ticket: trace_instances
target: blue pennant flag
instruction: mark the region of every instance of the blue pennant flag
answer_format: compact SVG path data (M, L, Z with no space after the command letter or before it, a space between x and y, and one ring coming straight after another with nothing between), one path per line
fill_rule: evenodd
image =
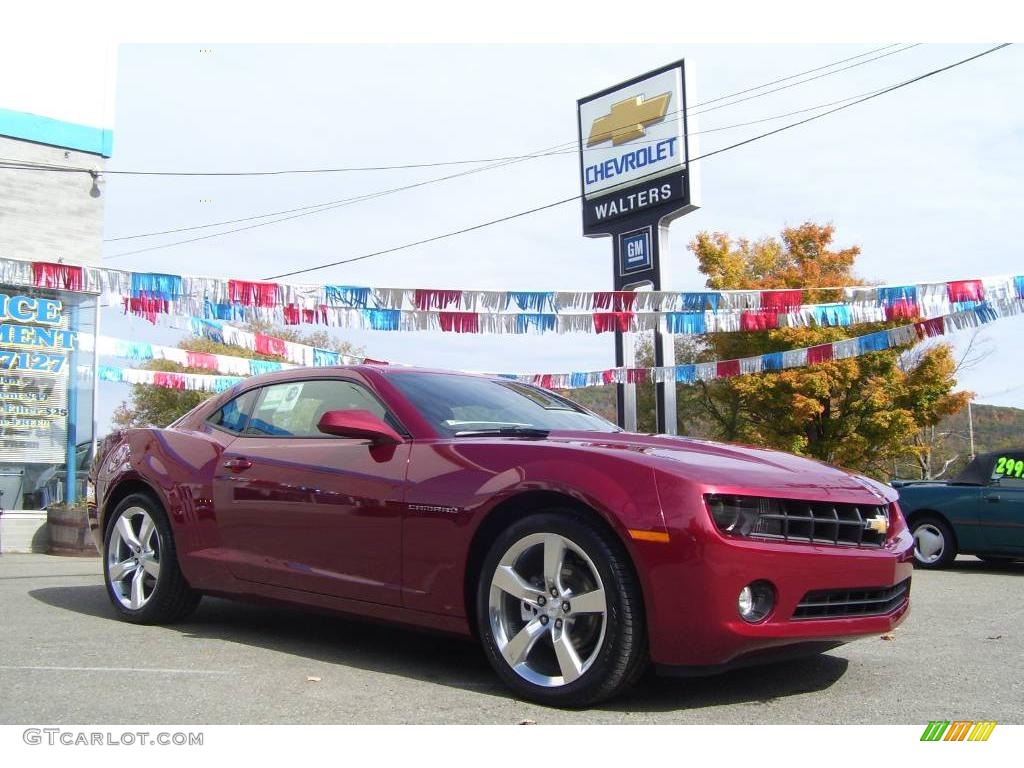
M250 359L250 370L253 375L259 375L270 372L282 370L281 363L276 361L267 361L255 359Z
M909 285L907 286L894 286L878 288L878 298L881 305L887 307L892 306L900 301L904 301L913 303L917 303L917 286Z
M680 294L682 307L688 310L692 310L703 311L709 308L714 311L718 311L721 294L714 292L689 292Z
M155 297L170 301L179 299L183 294L183 285L181 276L155 273L133 273L131 275L131 296L136 297L142 296Z
M506 296L505 307L507 309L511 301L514 301L520 310L531 310L535 312L540 312L549 307L554 295L553 292L508 292Z
M370 292L370 288L366 287L362 287L338 285L326 285L324 288L328 305L356 308L366 308Z
M522 334L530 332L532 330L542 332L556 330L557 316L553 314L537 313L525 313L516 315L516 333Z
M336 352L318 348L314 348L314 366L334 366L339 364L340 360L340 355Z
M119 382L123 381L123 373L120 367L105 365L100 365L98 371L99 379L103 381L115 382Z
M842 327L851 325L851 319L848 306L839 304L828 304L814 307L814 312L815 322L821 326L840 326Z
M373 330L391 331L398 330L400 326L400 311L393 309L364 309L362 311L368 320Z
M890 348L890 337L888 331L880 331L863 336L858 337L858 348L860 354L865 354L869 352L874 352L886 350Z
M666 321L667 332L671 334L700 334L705 333L706 325L705 316L703 311L693 311L691 312L670 312L664 313Z
M783 369L783 352L773 352L762 355L762 371L774 371Z
M222 344L224 340L221 323L209 319L192 317L190 322L193 335L200 336Z
M222 392L232 387L244 379L239 377L223 376L219 376L214 379L213 386L213 390L218 393Z
M681 383L693 383L696 379L696 370L694 365L682 365L675 368L675 381Z
M984 302L978 302L976 306L973 308L981 323L986 323L994 321L1000 316L992 305L986 301Z

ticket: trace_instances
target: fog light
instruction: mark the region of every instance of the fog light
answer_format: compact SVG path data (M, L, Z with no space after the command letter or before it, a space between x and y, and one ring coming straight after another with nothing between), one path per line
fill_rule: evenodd
M768 581L755 581L745 587L740 591L737 604L739 614L746 622L755 623L761 621L769 614L774 606L775 598L774 589Z

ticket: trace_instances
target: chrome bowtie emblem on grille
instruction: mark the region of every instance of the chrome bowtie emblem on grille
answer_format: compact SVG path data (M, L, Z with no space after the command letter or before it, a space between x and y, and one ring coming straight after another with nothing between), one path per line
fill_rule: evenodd
M875 531L881 534L886 534L888 527L888 520L883 516L880 515L863 521L865 529Z

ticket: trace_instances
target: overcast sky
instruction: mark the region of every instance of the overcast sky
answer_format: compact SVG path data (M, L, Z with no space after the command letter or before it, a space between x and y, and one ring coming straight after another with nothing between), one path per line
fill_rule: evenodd
M875 45L460 45L214 45L208 54L197 45L121 45L118 55L114 153L107 167L120 170L239 171L426 163L520 155L576 141L575 99L682 57L695 68L697 87L691 105L879 48ZM667 287L699 291L704 282L686 245L702 229L758 239L807 220L836 225L836 246L861 245L858 275L873 281L912 283L1024 272L1019 246L1024 234L1024 103L1020 98L1024 49L1014 46L861 105L700 162L704 207L672 223ZM130 269L255 279L404 244L569 197L579 192L577 156L569 153L521 162L242 232L118 258L118 254L232 228L105 243L106 264ZM316 272L292 280L380 286L537 290L610 289L611 241L582 238L578 201L446 240ZM241 178L106 176L106 239L252 216L357 196L479 167L462 165L422 169ZM612 335L490 336L337 331L373 357L420 365L514 372L559 372L612 367ZM924 44L823 78L696 116L700 154L717 149L812 113L719 131L715 129L800 110L883 88L992 47ZM982 332L992 354L960 378L983 402L1024 407L1024 365L1017 354L1024 318L1010 318ZM108 310L102 331L125 338L172 343L181 335ZM128 389L104 385L101 425Z

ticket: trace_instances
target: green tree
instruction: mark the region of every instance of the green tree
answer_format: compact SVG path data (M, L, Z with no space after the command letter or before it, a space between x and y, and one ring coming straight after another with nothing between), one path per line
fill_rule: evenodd
M965 407L971 393L954 392L956 366L948 344L935 344L907 358L907 348L883 351L786 371L743 376L677 387L681 429L695 425L706 436L788 450L881 477L890 476L896 461L916 455L915 439L925 430ZM833 249L834 227L809 222L782 230L781 236L754 241L733 239L723 233L699 233L690 244L710 289L824 288L863 284L853 271L860 248ZM739 358L832 342L907 322L902 321L845 328L821 327L783 328L769 331L707 334L701 344L677 348L682 362ZM806 292L808 302L832 302L840 297L836 291L814 290ZM643 399L645 409L639 414L648 429L653 420L653 408ZM649 346L641 349L645 366L650 364Z
M149 385L133 385L130 399L121 403L111 418L116 427L166 426L211 396L206 392L177 390ZM364 352L347 341L338 340L322 329L306 333L294 327L277 327L262 323L251 323L243 328L255 333L262 333L295 342L335 351L345 355L361 356ZM191 336L179 342L178 347L188 351L281 362L287 362L283 357L261 354L243 347L216 342L202 337ZM167 360L151 360L141 366L149 370L187 373L210 374L210 370L186 367Z

